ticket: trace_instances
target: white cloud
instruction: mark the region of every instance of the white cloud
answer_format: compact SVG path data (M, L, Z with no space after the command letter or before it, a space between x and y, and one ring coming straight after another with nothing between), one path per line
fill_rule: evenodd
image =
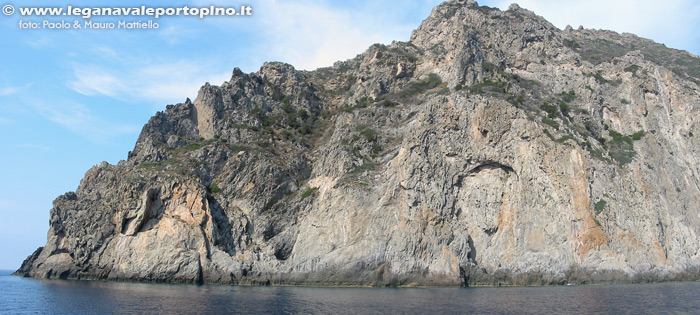
M8 96L16 94L22 91L23 90L27 89L33 85L33 83L29 83L22 86L16 86L4 87L0 88L0 96Z
M207 81L215 84L219 84L230 78L230 70L218 72L215 66L194 61L181 61L157 64L148 64L144 62L135 62L120 60L108 68L92 64L85 64L77 63L73 64L74 79L66 83L69 88L79 93L90 96L97 95L103 95L124 101L147 100L159 102L174 103L183 102L187 97L195 98L200 87Z
M140 127L136 125L120 124L106 121L92 114L88 107L84 105L68 101L53 100L50 104L40 101L31 101L27 102L37 113L46 119L58 124L77 134L78 134L94 142L102 143L113 137L128 134L134 134L140 132Z
M275 54L283 57L285 62L292 64L297 68L311 70L319 67L332 65L335 61L351 58L365 50L373 43L384 42L391 39L388 35L378 30L372 31L362 27L364 23L353 18L348 12L310 3L291 3L271 0L261 2L266 15L262 19L262 27L270 38L268 46Z
M590 0L586 1L574 0L521 0L517 1L521 7L526 8L545 18L559 28L563 29L567 24L575 28L582 24L585 28L613 30L619 32L628 32L663 43L670 47L689 50L700 49L699 45L700 35L697 31L700 18L700 2L693 0L668 0L660 2L656 0ZM507 9L512 0L499 0L497 6L502 9Z
M121 80L110 74L108 70L95 65L84 65L80 64L74 66L74 73L76 77L76 80L67 82L67 86L77 92L86 95L96 95L100 94L112 97L117 98L120 91L124 91L128 89L125 81Z
M303 0L299 1L271 0L259 0L253 6L253 18L206 19L205 22L217 25L222 29L248 30L256 36L251 41L255 47L251 50L261 52L265 61L282 61L293 65L298 69L312 70L319 67L330 66L336 61L352 58L361 53L375 43L389 43L393 40L407 40L411 31L419 25L414 20L407 25L403 19L411 13L404 11L404 7L419 8L427 10L435 1L408 1L399 5L395 2L339 4L326 1ZM212 0L202 0L197 4L204 5Z

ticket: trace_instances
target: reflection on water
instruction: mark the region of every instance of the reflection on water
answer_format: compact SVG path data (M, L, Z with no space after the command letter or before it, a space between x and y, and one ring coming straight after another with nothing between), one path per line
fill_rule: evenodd
M39 280L8 276L4 271L0 276L0 313L150 313L162 314L185 313L332 313L336 314L397 313L567 313L700 313L700 282L630 285L490 288L441 288L419 289L280 287L259 287L211 285L204 286L105 282L93 281Z

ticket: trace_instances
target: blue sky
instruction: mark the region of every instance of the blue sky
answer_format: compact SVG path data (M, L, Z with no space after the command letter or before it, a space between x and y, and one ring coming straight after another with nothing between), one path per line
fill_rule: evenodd
M257 71L264 61L285 61L300 69L313 69L355 56L374 43L389 43L393 40L408 40L410 33L440 0L386 1L301 1L263 0L246 2L199 0L149 2L151 6L166 5L170 7L219 5L237 7L243 4L252 6L253 15L249 17L166 17L155 20L161 26L154 30L19 30L19 20L43 21L43 17L0 16L0 134L0 233L0 269L15 269L37 247L45 243L52 200L59 195L76 189L86 170L102 161L117 163L132 149L142 127L155 112L164 109L166 105L182 102L188 97L194 99L200 86L207 82L220 84L229 78L235 66L247 72ZM630 32L700 55L700 5L691 0L641 1L588 0L584 1L522 0L519 4L543 16L561 28L567 25L609 29L621 32ZM16 8L34 6L140 6L143 2L127 1L6 1L0 5L13 4ZM478 3L506 9L512 1L491 0Z

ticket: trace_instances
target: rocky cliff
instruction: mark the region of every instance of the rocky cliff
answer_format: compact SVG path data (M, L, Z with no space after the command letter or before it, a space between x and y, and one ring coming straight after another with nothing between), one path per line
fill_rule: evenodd
M514 4L506 11L480 6L473 1L451 1L438 5L407 42L373 46L355 58L313 71L298 71L288 64L267 63L255 74L234 70L231 79L220 86L204 85L195 100L169 106L149 120L127 160L112 166L105 162L88 170L78 189L54 200L47 243L25 261L16 274L34 277L203 283L365 285L515 285L620 282L697 279L700 271L700 58L629 34L570 28L561 31L540 17Z

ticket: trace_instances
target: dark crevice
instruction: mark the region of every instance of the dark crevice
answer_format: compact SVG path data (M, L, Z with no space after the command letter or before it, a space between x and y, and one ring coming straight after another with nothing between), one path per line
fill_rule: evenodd
M477 264L476 257L477 253L473 240L471 236L468 236L468 243L470 251L469 252L468 257L467 257L469 261L476 265Z
M467 176L486 170L501 169L505 171L505 172L509 174L511 173L515 173L512 167L494 161L490 161L473 168L467 172Z
M123 219L121 229L121 234L126 234L126 232L128 228L132 223L132 221L136 218L134 217L131 218Z
M483 229L483 231L489 236L493 236L497 231L498 233L498 227L494 227L494 228Z

